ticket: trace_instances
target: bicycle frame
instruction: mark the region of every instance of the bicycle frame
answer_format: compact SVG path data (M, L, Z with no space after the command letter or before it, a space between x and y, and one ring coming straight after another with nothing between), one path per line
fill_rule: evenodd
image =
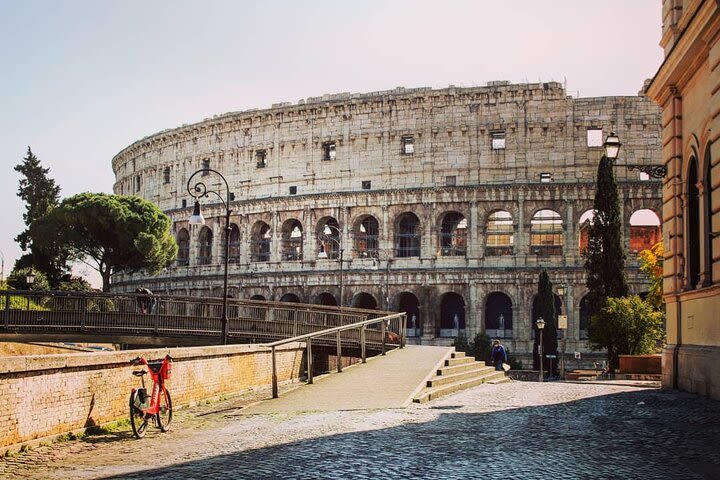
M149 407L140 409L146 416L158 414L160 407L160 393L165 387L165 379L169 374L171 367L172 358L168 355L166 355L159 367L155 368L158 362L149 362L141 356L132 361L133 365L144 365L148 367L147 371L153 383ZM142 388L146 389L144 375L141 378ZM137 392L138 388L132 388L132 393Z

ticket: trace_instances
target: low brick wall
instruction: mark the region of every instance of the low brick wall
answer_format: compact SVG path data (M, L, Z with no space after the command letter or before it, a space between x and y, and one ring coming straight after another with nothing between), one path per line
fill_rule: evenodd
M131 388L139 385L139 379L133 376L130 361L137 356L153 359L163 358L168 352L174 359L172 378L167 382L174 406L186 405L202 399L226 393L232 393L271 383L272 371L270 349L255 345L232 345L224 346L83 353L35 356L0 357L0 448L27 441L109 422L128 415L128 402ZM276 350L278 380L283 381L298 378L302 369L304 344L295 343Z
M625 374L661 374L662 370L661 359L661 354L653 354L649 355L619 355L619 372Z

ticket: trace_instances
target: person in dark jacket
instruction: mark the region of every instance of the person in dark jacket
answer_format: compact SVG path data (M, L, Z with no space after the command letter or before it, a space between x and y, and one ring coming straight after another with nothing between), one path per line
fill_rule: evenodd
M495 366L495 370L499 371L503 371L503 363L507 361L507 354L504 346L500 342L499 340L495 340L491 354L491 360Z

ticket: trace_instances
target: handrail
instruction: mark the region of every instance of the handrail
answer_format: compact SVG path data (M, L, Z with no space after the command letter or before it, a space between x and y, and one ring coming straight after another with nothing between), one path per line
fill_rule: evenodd
M386 329L392 319L399 319L399 333L400 339L399 348L404 348L406 339L406 329L407 315L405 312L365 320L351 324L334 327L319 331L301 335L265 344L263 345L271 348L272 372L272 398L278 398L278 385L276 365L276 347L289 343L306 340L307 374L307 384L313 384L312 359L312 338L321 337L335 333L337 337L336 341L337 363L338 373L342 372L342 350L340 332L356 329L360 329L360 342L362 363L366 363L366 327L371 324L382 323L381 333L382 341L381 355L385 355L386 345Z

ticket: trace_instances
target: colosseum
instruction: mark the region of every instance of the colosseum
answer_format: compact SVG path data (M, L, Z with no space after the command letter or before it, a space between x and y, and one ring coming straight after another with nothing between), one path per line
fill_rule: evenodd
M565 351L589 353L582 249L594 199L595 177L605 135L614 130L624 144L617 164L660 164L660 109L643 96L572 98L558 82L521 84L494 81L481 88L405 88L361 94L342 93L275 105L268 109L229 113L151 135L130 145L112 159L116 194L138 195L155 203L172 218L179 251L176 263L160 275L118 274L113 277L114 291L131 291L139 286L182 295L222 296L225 207L215 198L202 199L206 225L188 225L194 200L187 191L188 178L197 170L208 167L223 173L230 186L229 295L240 298L377 308L407 312L410 341L425 344L450 344L455 337L483 332L503 339L513 355L530 364L533 347L533 304L540 269L546 269L557 290L556 307L569 318L563 344ZM661 183L636 170L616 167L628 255L628 277L633 293L643 293L648 284L638 269L637 252L660 239ZM213 173L199 177L211 188L226 188Z

